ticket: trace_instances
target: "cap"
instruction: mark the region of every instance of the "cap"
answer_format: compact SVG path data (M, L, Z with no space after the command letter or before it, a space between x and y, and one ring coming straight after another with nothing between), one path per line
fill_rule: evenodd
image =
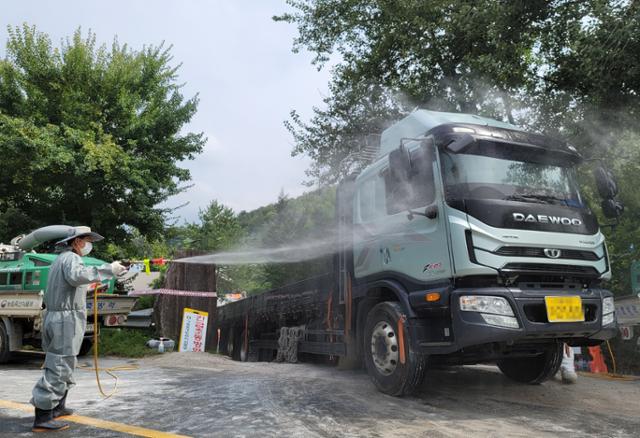
M57 244L61 244L73 239L78 238L86 238L92 242L99 241L104 239L104 237L97 233L91 231L91 228L87 226L76 226L69 230L69 235L65 238L55 243Z

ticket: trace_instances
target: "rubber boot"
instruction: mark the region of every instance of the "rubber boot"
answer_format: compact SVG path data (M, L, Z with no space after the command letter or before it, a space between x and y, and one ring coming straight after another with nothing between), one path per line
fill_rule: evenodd
M74 410L65 407L68 391L66 391L64 395L61 399L58 405L53 410L53 419L55 419L66 416L72 415L74 412Z
M573 384L577 383L577 373L573 370L566 368L561 368L561 374L562 382L566 384Z
M575 369L575 362L574 353L571 347L565 343L563 347L563 357L560 370L561 374L562 382L566 384L575 384L577 381L577 375Z
M69 428L69 425L65 423L57 421L53 419L53 410L43 410L36 407L35 410L35 420L33 425L32 432L46 432L59 431L64 430Z

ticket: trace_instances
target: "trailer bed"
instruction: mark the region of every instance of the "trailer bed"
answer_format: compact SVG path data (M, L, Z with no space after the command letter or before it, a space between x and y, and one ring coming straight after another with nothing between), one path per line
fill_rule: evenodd
M217 311L217 323L219 327L231 326L243 323L247 316L254 323L262 321L285 321L297 319L303 316L310 317L322 316L325 312L331 292L332 283L329 275L325 274L275 289L220 306Z

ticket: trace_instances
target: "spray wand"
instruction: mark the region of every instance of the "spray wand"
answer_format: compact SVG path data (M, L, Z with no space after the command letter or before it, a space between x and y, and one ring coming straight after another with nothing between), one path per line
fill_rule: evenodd
M129 259L120 261L121 264L126 267L129 268L134 265L144 265L144 272L148 274L151 272L151 265L158 266L163 266L168 263L172 262L173 260L162 258L158 258L152 259L146 258L148 259L138 260Z

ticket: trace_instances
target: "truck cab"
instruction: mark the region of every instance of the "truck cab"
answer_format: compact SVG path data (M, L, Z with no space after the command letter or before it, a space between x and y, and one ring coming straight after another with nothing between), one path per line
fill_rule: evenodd
M554 374L560 366L562 342L572 345L597 345L617 333L612 294L601 286L611 275L605 240L595 216L581 194L575 171L583 159L571 145L542 135L529 133L514 125L472 115L417 110L382 133L378 158L356 177L341 185L338 193L341 234L353 236L340 255L340 288L353 287L345 294L354 299L365 316L355 317L361 329L355 343L361 349L369 372L380 390L397 395L411 390L427 361L458 364L494 361L507 376L525 383L540 383ZM619 214L615 184L607 173L597 181L606 213Z

